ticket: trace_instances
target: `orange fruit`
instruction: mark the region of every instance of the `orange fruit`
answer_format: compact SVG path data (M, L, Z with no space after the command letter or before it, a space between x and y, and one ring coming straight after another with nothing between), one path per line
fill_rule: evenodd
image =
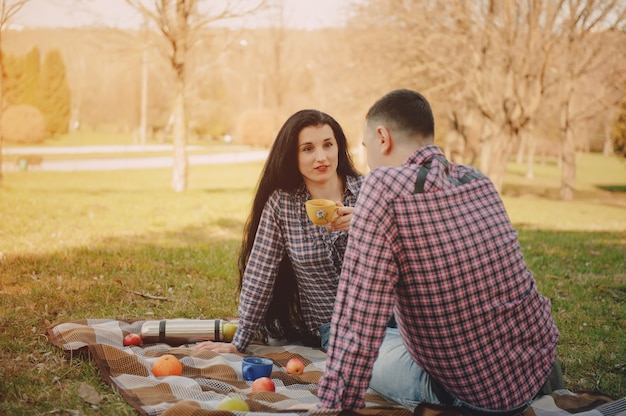
M152 366L152 373L157 377L167 376L174 375L178 376L182 375L182 365L180 361L173 355L169 354L165 354L157 359Z

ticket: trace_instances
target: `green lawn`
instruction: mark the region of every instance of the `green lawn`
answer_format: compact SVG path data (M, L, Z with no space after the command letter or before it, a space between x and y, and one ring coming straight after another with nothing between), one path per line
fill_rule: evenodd
M117 158L119 159L144 157L171 156L173 151L168 147L172 146L171 140L164 143L158 143L154 141L149 141L146 147L138 146L134 141L132 134L124 134L93 132L86 133L82 132L75 132L62 135L37 144L27 144L3 143L2 165L7 167L18 168L19 159L30 156L39 156L45 161L72 160L76 158L87 159ZM195 138L188 141L187 151L188 155L201 155L231 152L254 151L261 148L238 144L227 144L217 139L201 139ZM87 154L86 149L95 146L102 148ZM37 169L36 165L28 168ZM130 146L135 146L131 151Z
M0 388L0 414L23 415L79 411L86 415L97 412L76 393L82 382L95 387L104 400L97 407L98 414L116 415L135 414L134 410L104 382L94 362L87 358L70 358L48 342L44 332L51 324L81 318L204 318L236 315L236 260L242 228L261 167L261 162L228 166L192 166L188 191L178 194L169 190L171 171L161 170L73 173L33 171L6 173L0 191ZM575 390L602 390L614 396L626 397L626 165L622 161L594 155L580 155L576 201L558 202L559 169L554 165L537 166L535 180L524 179L522 166L511 165L505 181L504 202L519 233L524 253L542 292L552 300L554 316L562 334L558 352L564 365L566 387ZM133 291L166 297L167 301L143 298Z
M27 143L10 143L6 142L3 144L4 148L15 147L13 148L39 146L45 147L86 146L118 145L129 145L136 144L138 138L132 133L119 133L114 131L117 129L111 128L109 132L103 131L82 131L71 132L46 139L46 140L40 143L33 144ZM216 139L203 139L191 136L188 139L188 145L203 145L216 144L220 141ZM163 141L170 144L172 143L172 137L166 137ZM157 144L156 139L149 139L149 144Z

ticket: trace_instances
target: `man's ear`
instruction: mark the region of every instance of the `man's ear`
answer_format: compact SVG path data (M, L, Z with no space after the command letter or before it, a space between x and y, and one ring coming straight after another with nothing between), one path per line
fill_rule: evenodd
M392 146L392 138L390 132L386 127L382 126L377 126L376 131L379 147L382 155L387 155L390 153Z

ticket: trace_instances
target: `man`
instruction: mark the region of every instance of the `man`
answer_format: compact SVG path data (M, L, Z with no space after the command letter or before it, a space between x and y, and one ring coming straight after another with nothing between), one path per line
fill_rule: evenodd
M365 391L369 386L387 398L412 409L421 402L440 403L466 408L473 413L500 416L516 414L526 408L548 379L555 361L555 352L559 334L550 312L550 302L538 292L534 278L524 261L517 238L501 200L491 182L474 168L448 162L439 148L434 145L434 122L430 105L421 94L408 90L395 90L378 100L367 113L364 141L371 170L363 185L354 212L333 315L326 371L319 384L320 407L350 409L363 407ZM386 328L387 319L393 314L398 328Z

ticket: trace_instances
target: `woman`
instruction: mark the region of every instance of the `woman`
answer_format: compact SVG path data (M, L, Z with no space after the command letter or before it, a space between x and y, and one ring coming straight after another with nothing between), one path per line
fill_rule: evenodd
M325 347L350 221L362 178L355 169L347 148L347 140L341 127L331 116L316 110L302 110L290 116L281 128L271 149L260 178L251 213L245 226L239 261L240 282L239 326L232 343L204 342L197 344L196 348L224 352L244 352L251 341L259 336ZM316 226L308 219L305 208L305 201L320 198L337 201L339 218L326 227Z

